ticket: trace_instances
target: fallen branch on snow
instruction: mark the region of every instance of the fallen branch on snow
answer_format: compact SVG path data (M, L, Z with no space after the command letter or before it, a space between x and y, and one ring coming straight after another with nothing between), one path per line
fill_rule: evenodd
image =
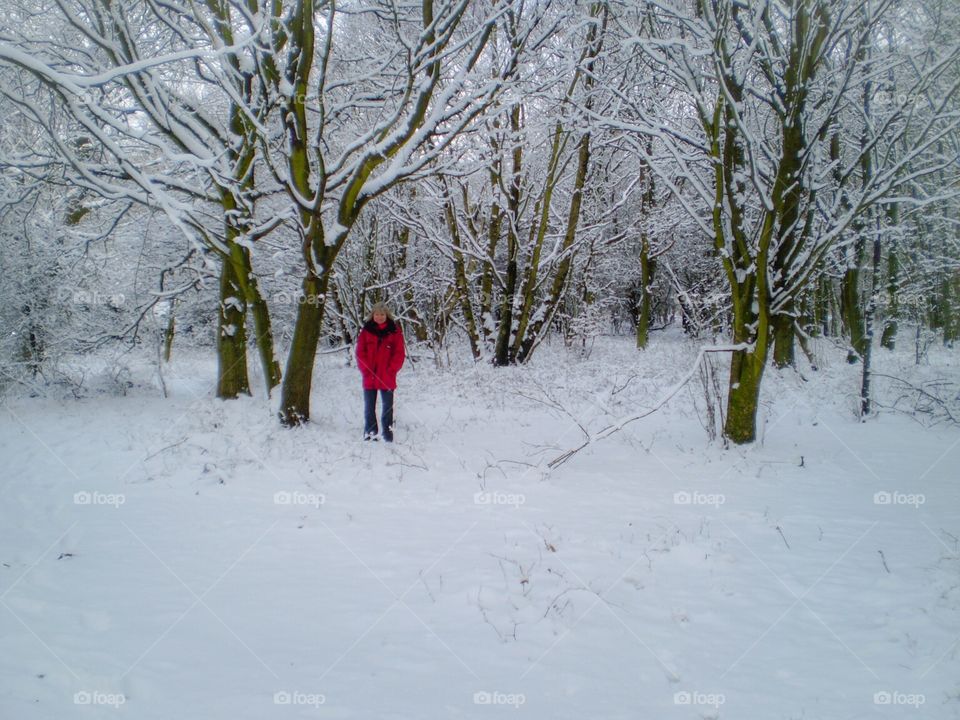
M585 448L618 432L631 423L648 416L659 410L681 390L696 374L707 353L732 352L749 349L750 344L742 343L737 345L705 347L700 349L695 362L683 378L677 383L651 408L641 413L624 417L596 433L588 436L586 440L578 446L567 451L552 460L546 465L552 470L561 465Z

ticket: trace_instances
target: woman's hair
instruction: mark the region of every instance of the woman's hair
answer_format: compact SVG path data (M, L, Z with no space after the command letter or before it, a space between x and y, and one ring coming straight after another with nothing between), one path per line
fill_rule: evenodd
M396 320L393 314L386 304L382 302L376 302L371 308L368 314L367 321L372 321L375 313L379 311L384 313L389 321Z

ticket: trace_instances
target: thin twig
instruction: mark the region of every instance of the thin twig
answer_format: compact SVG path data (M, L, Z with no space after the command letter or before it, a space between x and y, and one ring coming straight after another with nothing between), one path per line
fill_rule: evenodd
M791 549L779 524L776 528L776 529L781 536L788 550Z

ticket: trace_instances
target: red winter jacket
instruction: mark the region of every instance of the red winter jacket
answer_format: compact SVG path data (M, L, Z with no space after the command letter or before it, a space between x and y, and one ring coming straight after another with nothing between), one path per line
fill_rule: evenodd
M405 350L402 331L392 320L388 320L382 328L371 320L364 325L360 333L356 350L356 356L363 380L363 388L369 390L395 390L397 385L396 376L405 361Z

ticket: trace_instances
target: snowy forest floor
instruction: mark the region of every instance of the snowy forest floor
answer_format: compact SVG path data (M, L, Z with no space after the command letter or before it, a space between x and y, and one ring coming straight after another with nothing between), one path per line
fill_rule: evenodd
M704 391L695 379L663 408L548 471L545 463L612 421L652 406L688 371L698 345L668 333L638 354L628 338L601 338L586 357L557 343L543 348L529 367L500 369L458 361L441 370L425 355L401 371L394 446L363 442L359 375L341 353L320 356L314 384L312 423L298 430L281 429L276 418L279 393L220 403L212 396L216 364L209 353L180 351L164 372L170 398L161 399L152 365L132 362L126 396L97 391L97 373L91 373L85 398L7 396L0 418L3 502L0 517L0 717L18 720L80 718L341 718L732 719L960 718L960 428L944 424L927 428L906 414L885 411L861 424L853 418L860 367L846 365L841 351L822 345L820 371L768 372L764 382L761 440L752 447L724 447L703 431ZM913 366L912 349L876 355L878 371L899 377L960 379L957 353L933 348L925 365ZM878 380L880 397L893 400L893 390Z

